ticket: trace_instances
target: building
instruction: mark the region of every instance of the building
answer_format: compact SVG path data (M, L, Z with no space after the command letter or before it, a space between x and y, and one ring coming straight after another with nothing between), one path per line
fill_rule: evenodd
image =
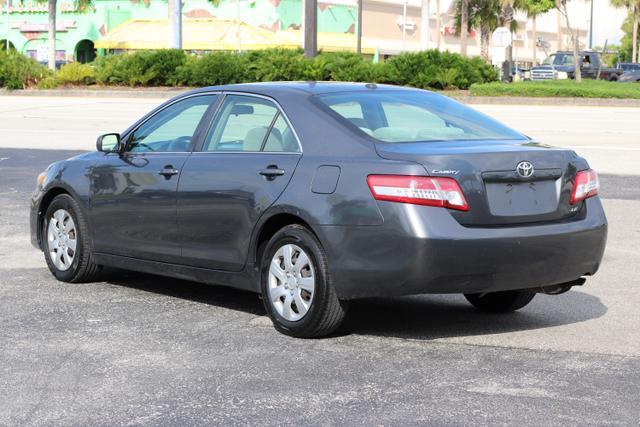
M393 55L405 51L414 51L436 47L454 52L460 51L459 40L454 31L453 0L364 0L363 13L363 31L364 45L382 55ZM167 19L168 0L95 0L88 10L80 13L74 0L58 0L57 46L56 60L89 62L96 55L104 52L95 49L95 43L122 25L131 21L162 21ZM287 41L294 35L293 47L302 43L301 29L303 12L303 0L184 0L183 20L227 20L240 20L252 27L274 33L287 32ZM3 12L0 16L0 45L7 38L11 46L24 54L44 62L47 56L47 3L33 0L4 0ZM554 10L536 19L537 37L533 38L533 22L520 12L515 16L520 28L514 34L513 55L519 62L529 63L543 59L546 51L552 52L561 47L570 47L569 34ZM355 36L357 15L356 0L328 0L318 2L318 28L321 33L320 44L334 50L355 49ZM573 24L579 29L580 41L584 45L588 36L589 0L574 0L569 3ZM468 55L480 55L480 34L472 30L468 40ZM494 62L499 62L504 55L504 48L490 47L490 55ZM429 5L428 19L422 15L423 4ZM162 38L155 44L162 48ZM558 24L562 30L558 39ZM341 45L339 49L329 45ZM332 34L332 43L327 42ZM243 50L241 42L238 49Z

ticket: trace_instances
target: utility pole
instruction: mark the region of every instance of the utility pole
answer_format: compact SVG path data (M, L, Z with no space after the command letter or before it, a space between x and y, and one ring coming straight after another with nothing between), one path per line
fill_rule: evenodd
M304 51L305 57L310 58L317 56L317 0L304 0L305 15L304 26Z
M362 27L363 5L363 0L358 0L357 7L358 8L357 15L357 30L356 28L357 43L356 52L361 55L362 45Z
M593 47L593 28L594 8L594 0L591 0L590 9L589 33L589 49L591 50Z
M169 0L169 26L170 28L169 45L170 48L178 49L182 49L182 0Z
M422 0L421 5L421 27L420 38L421 50L428 50L429 46L430 30L430 0Z

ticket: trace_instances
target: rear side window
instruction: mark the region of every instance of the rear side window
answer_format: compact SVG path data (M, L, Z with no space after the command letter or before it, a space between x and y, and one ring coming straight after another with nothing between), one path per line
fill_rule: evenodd
M298 143L288 123L276 105L272 102L266 99L256 97L240 95L227 95L205 140L204 151L251 152L295 152L299 151Z
M380 141L389 142L454 141L477 140L501 140L508 139L527 140L525 136L470 108L447 97L424 91L370 91L347 92L336 94L321 95L317 97L345 121L355 126L361 131ZM353 117L356 110L362 113L362 117Z

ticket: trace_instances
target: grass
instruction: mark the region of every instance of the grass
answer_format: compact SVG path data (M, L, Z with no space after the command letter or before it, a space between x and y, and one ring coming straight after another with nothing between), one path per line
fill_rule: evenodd
M529 97L571 97L596 98L640 99L640 84L636 83L621 83L604 81L586 80L579 84L572 80L556 80L556 81L504 83L497 82L480 84L475 84L470 87L470 93L474 96L506 96Z

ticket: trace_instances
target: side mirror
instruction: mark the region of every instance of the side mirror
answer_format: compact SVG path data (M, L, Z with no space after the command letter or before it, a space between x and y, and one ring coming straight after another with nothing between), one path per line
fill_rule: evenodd
M99 136L97 140L96 145L98 151L107 153L118 152L120 148L120 135L116 133L110 133Z

